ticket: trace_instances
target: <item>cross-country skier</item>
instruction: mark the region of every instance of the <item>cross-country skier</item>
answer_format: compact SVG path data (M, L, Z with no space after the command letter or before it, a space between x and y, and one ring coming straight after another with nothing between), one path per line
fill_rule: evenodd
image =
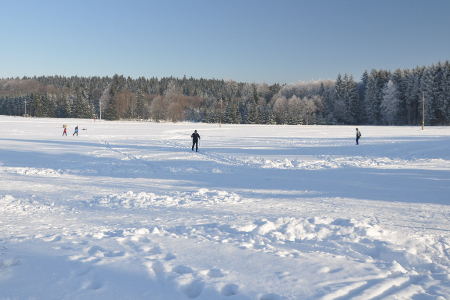
M194 145L196 148L196 153L198 150L198 140L200 139L200 135L196 132L198 131L196 129L193 134L192 133L191 138L193 139L192 152L194 149Z
M361 132L357 129L359 128L356 128L356 145L359 145L359 142L358 142L361 136Z
M65 134L67 137L67 129L68 128L64 127L63 134L62 133L63 137Z
M74 137L75 133L78 137L78 126L75 127L75 131L73 135Z

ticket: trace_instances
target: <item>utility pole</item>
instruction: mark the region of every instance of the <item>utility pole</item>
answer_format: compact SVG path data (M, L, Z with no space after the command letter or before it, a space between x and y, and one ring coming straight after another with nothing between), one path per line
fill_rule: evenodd
M24 102L25 108L24 116L27 117L26 107L27 101L25 98Z
M221 127L222 113L222 99L220 99L220 129Z
M424 92L423 94L423 111L422 116L423 114L422 130L424 130L424 125L425 115L424 112L425 106L424 102L425 104L424 96Z
M102 115L101 102L100 100L99 104L100 108L99 107L100 115L100 121L101 123Z

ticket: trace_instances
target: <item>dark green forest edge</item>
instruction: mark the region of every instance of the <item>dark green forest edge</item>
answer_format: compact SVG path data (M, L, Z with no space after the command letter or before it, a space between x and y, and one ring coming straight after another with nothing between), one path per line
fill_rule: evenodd
M7 115L58 118L100 118L110 120L147 120L159 122L164 121L186 121L214 123L251 124L279 124L300 125L325 124L410 125L422 125L423 110L426 125L448 125L450 121L450 67L448 59L446 62L410 69L398 69L393 72L385 70L372 70L362 74L360 82L355 82L352 75L338 75L336 80L320 80L286 85L258 83L245 83L228 80L181 78L133 78L116 75L112 77L71 77L49 76L0 79L0 114Z

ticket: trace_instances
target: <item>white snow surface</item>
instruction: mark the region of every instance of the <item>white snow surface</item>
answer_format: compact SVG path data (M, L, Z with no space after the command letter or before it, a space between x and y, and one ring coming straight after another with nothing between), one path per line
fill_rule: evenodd
M450 127L389 127L359 126L362 136L359 146L355 145L355 126L300 126L228 125L185 123L115 122L69 119L43 119L0 116L0 299L211 299L244 300L318 299L325 300L363 299L450 299ZM199 152L192 152L190 134L197 129L201 137ZM62 136L63 124L68 124L68 136ZM76 125L80 127L79 136L71 136Z

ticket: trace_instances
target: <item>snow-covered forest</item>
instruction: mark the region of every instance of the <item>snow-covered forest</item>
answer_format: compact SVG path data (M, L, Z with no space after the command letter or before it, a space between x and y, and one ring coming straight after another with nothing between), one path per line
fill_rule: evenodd
M51 76L12 78L0 79L0 114L58 118L100 118L110 120L128 119L133 120L172 121L192 121L210 123L251 124L278 124L303 125L318 124L417 125L422 123L424 110L426 125L448 125L450 121L450 65L448 61L412 69L380 70L372 69L363 73L359 82L354 79L353 75L339 74L335 80L321 80L288 84L245 83L228 80L181 78L133 78L116 75L112 77L76 77Z

